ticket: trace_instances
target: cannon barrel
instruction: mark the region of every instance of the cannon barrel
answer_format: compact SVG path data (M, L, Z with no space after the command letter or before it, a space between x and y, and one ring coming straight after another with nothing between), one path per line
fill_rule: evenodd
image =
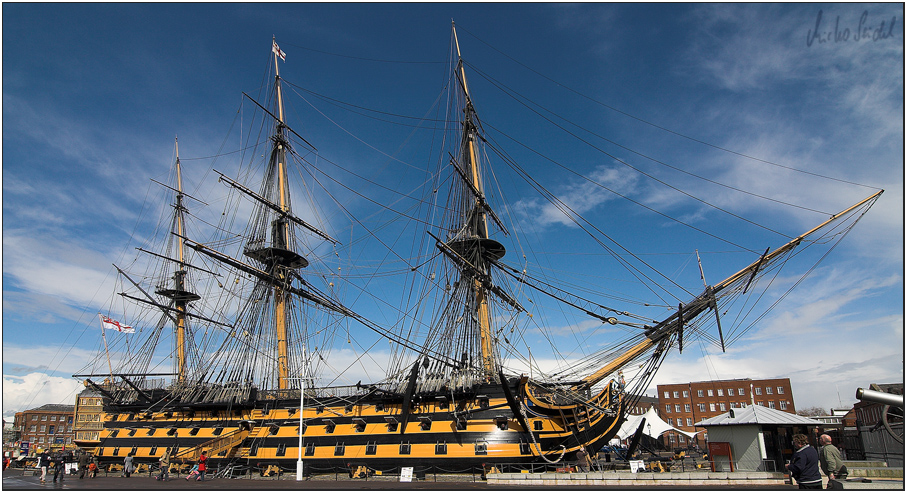
M897 407L904 408L904 396L860 388L856 389L856 398L862 401L869 401Z

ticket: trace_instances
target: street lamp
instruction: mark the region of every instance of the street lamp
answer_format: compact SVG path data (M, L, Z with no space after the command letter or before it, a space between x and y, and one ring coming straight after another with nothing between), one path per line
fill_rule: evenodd
M296 472L296 481L303 481L303 434L304 398L304 385L305 377L304 377L292 378L288 378L288 380L299 380L300 395L299 418L299 430L298 453ZM303 354L305 351L305 346L303 346Z
M303 481L303 462L302 458L303 450L303 426L304 404L304 376L298 380L300 380L300 398L299 421L299 432L298 455L296 477L297 481Z

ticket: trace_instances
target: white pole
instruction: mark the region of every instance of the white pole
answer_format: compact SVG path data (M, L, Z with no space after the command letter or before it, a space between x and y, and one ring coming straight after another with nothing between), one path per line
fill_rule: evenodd
M299 432L298 455L296 474L296 481L303 481L303 461L302 457L303 451L303 423L304 401L304 376L300 380L300 398L299 421Z
M296 479L298 481L302 481L304 477L303 470L303 429L304 399L304 387L306 364L306 348L303 342L302 352L303 358L303 370L299 385L300 391L299 427L298 458L297 462Z

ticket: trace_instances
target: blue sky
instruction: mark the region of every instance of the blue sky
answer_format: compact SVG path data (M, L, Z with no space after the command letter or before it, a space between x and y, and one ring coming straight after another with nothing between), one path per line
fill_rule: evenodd
M155 207L150 178L164 181L173 157L173 139L177 134L188 183L203 195L215 180L205 174L203 158L238 146L224 139L242 101L241 90L254 95L263 82L272 35L288 55L280 74L298 87L354 104L402 115L423 116L445 82L451 18L456 21L471 88L482 119L521 143L532 143L583 174L596 176L654 208L734 239L759 253L779 238L742 227L559 135L551 126L529 123L525 108L494 87L494 80L620 145L600 144L609 152L722 207L795 235L822 221L824 216L737 194L641 159L628 148L693 173L752 192L831 214L884 187L886 193L806 287L726 353L694 347L668 358L655 383L732 378L791 378L797 407L851 405L855 387L903 380L903 87L903 6L896 4L65 4L4 3L3 14L3 415L52 402L71 402L79 383L69 377L98 346L96 316L114 290L111 263L134 255L135 238L145 235L139 213ZM736 251L584 185L515 142L499 137L516 158L625 245L653 256L693 292L701 288L691 254L699 248L707 276L714 282L752 260L752 253ZM312 97L324 116L302 102L290 109L291 124L327 158L372 173L389 186L400 161L422 167L427 153L410 129L363 122ZM513 210L534 217L534 234L569 237L573 232L563 219L529 197L504 194ZM360 216L369 214L368 203L352 201ZM856 40L859 27L871 28Z

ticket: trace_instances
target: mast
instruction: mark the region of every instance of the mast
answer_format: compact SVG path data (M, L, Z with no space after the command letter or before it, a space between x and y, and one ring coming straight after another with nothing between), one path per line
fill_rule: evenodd
M157 289L156 293L171 299L175 312L175 323L176 367L177 383L182 384L186 382L188 370L187 359L188 334L187 319L187 303L200 299L199 295L187 290L187 276L185 255L184 230L186 208L183 203L184 195L182 188L181 171L181 164L179 158L178 141L175 137L175 145L176 159L175 163L176 181L176 191L173 221L171 236L176 241L177 253L177 267L172 277L173 283L171 288L162 286Z
M287 283L288 270L284 268L277 268L275 273L282 281L274 285L275 313L275 319L278 356L277 368L278 374L278 390L289 389L288 348L287 334L288 330L287 309L287 296L282 286ZM285 214L289 211L286 180L286 147L287 141L284 135L284 114L278 62L278 50L276 40L272 40L275 69L275 85L278 109L278 120L274 142L277 165L277 174L279 197L278 207ZM288 249L287 241L290 234L288 220L278 220L274 226L272 241L275 248ZM277 235L278 229L283 231Z
M467 240L472 239L468 249L472 255L464 255L467 259L474 260L481 274L487 276L488 271L486 258L494 251L495 261L503 256L505 250L501 244L488 238L487 217L484 205L484 195L476 146L478 132L475 112L469 92L457 37L455 26L452 21L452 28L457 54L460 83L465 99L465 112L462 130L459 161L469 180L473 191L472 206L467 215ZM487 289L480 279L474 278L471 283L476 304L475 308L479 331L482 365L485 377L490 379L495 373L495 350L490 321ZM465 252L467 248L458 249L460 253Z
M186 375L186 308L184 299L176 302L177 318L177 370L178 382L184 383ZM176 161L176 170L177 188L178 192L176 198L176 215L178 242L178 259L182 267L184 260L184 243L183 238L185 235L183 228L183 217L181 169L178 147L178 139L175 137ZM184 277L185 272L182 268L177 272L175 280L177 284L177 288L181 289L184 282Z

